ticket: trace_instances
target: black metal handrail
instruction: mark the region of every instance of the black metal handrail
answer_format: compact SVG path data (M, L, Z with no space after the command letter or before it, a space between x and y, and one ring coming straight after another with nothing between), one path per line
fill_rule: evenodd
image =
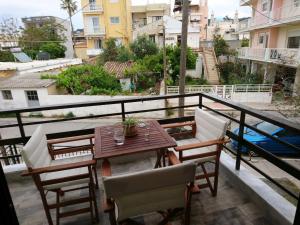
M121 116L124 120L126 115L140 113L182 108L195 107L205 108L218 114L239 124L239 134L237 135L230 131L227 131L227 135L238 142L238 147L237 152L233 153L236 155L236 169L239 170L241 161L245 161L242 157L241 152L242 146L248 146L253 151L273 164L297 179L300 179L300 170L260 147L253 144L244 139L243 136L244 127L254 128L255 131L291 148L299 151L299 147L295 146L276 137L274 137L246 123L245 120L246 115L249 115L287 129L300 133L300 125L291 122L285 119L277 117L261 111L214 96L203 93L195 93L191 94L142 97L123 99L78 103L46 106L6 110L0 110L0 115L4 113L15 113L18 122L14 124L1 125L0 128L19 127L20 137L0 140L0 145L8 145L21 143L25 144L30 137L25 134L24 126L67 121L114 116ZM21 113L52 110L58 109L75 108L95 106L113 105L114 104L120 104L120 112L96 115L83 116L79 117L59 119L53 119L44 121L26 122L22 121ZM195 97L199 96L199 103L191 105L168 107L142 110L126 111L126 103L142 102L149 101L171 99L178 98ZM240 119L233 118L223 113L209 107L203 104L203 98L209 99L231 108L240 112ZM79 130L55 133L46 135L48 139L94 133L94 129L85 129L83 130ZM254 169L262 174L273 183L285 191L290 195L299 201L299 197L289 191L269 176L251 164L251 167L255 167ZM176 122L194 120L193 116L187 117L167 119L158 120L162 124ZM294 221L299 217L297 213ZM15 157L20 157L19 155L15 155ZM0 157L1 160L6 157ZM9 156L10 158L14 156Z

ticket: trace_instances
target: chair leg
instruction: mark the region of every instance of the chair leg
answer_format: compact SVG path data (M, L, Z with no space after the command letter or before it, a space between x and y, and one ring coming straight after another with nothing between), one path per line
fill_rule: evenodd
M89 166L90 180L90 184L94 186L92 187L91 188L91 193L90 197L91 197L94 203L94 207L95 213L96 222L100 221L99 220L98 210L97 205L95 191L93 180L92 172L92 168L90 167Z
M213 188L207 172L205 168L204 164L200 163L202 164L200 164L203 171L204 175L205 178L209 188L213 196L214 196L214 188Z
M56 224L59 225L60 219L60 209L59 205L60 201L60 191L58 191L60 190L56 191L56 202L57 206L56 211Z
M99 185L98 181L97 170L96 166L97 165L93 166L93 169L95 177L95 181L96 189L99 189Z
M217 194L218 187L218 183L219 167L219 159L217 158L215 165L215 172L214 181L213 196L216 196Z
M47 220L49 225L53 225L53 222L51 217L50 210L48 206L47 200L45 194L43 190L39 190L41 197L44 208L46 214Z
M92 188L94 188L94 184L90 182L89 185L88 190L89 188L89 201L91 212L90 210L91 216L91 220L94 221L93 208L93 199Z

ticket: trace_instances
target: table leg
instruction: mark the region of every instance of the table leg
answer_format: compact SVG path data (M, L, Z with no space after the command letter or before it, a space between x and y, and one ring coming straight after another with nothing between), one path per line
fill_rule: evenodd
M154 169L155 168L158 168L163 166L164 168L166 165L165 157L166 149L159 149L161 150L157 150L157 159L155 165ZM163 162L163 165L160 163Z

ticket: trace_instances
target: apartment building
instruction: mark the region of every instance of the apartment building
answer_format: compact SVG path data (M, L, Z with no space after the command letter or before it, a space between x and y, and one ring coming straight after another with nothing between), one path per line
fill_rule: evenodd
M95 56L101 53L104 43L105 39L111 38L115 38L118 44L128 45L132 38L132 29L131 6L131 0L81 0L82 11L84 24L84 34L87 40L87 55L90 57Z
M170 4L160 3L161 4L156 4L152 4L142 5L138 5L132 6L131 13L132 11L132 19L133 29L135 30L140 28L146 25L162 19L164 15L169 16L170 16Z
M246 64L247 70L253 73L261 73L264 77L264 81L267 82L283 83L287 87L294 90L294 92L300 92L300 0L240 0L240 6L252 6L252 17L240 28L239 32L250 32L250 47L239 49L238 56L242 62Z
M208 7L207 0L194 0L196 1L191 1L191 3L189 5L189 24L191 27L199 29L200 33L200 40L206 40L206 30L208 23ZM174 18L180 21L182 21L182 12L180 11L176 11L174 14Z
M65 57L68 58L73 58L74 54L72 38L71 31L71 26L69 21L58 17L50 16L38 16L34 17L28 17L22 18L22 22L23 22L25 27L32 26L40 27L44 25L43 24L50 22L54 22L63 26L64 28L64 30L58 30L58 32L64 36L66 38L64 43L63 44L66 48Z

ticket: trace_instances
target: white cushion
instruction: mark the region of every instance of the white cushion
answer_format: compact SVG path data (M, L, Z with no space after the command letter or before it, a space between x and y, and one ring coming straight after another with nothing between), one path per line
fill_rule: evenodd
M184 151L182 151L183 158L185 156L191 156L193 155L206 153L215 151L215 149L206 147L202 147L204 148L197 148ZM196 138L192 138L190 139L178 140L177 143L178 146L181 146L191 144L200 143L200 141ZM190 160L191 161L192 161L196 163L201 163L214 160L216 159L216 156L208 156L210 157L206 157ZM179 157L179 153L178 151L174 151L177 157L178 159Z
M195 111L196 132L196 138L201 142L212 140L215 140L224 138L229 122L221 119L199 108L196 108ZM208 148L214 151L216 150L216 146L212 146Z
M21 152L21 154L25 162L27 167L36 168L49 166L51 161L52 160L48 150L46 136L43 127L40 125L34 132L31 137L29 141L27 143L23 148Z

